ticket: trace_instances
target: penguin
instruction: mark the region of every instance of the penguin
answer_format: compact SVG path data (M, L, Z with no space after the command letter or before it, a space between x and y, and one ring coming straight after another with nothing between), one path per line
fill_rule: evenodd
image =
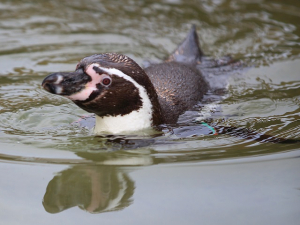
M53 94L60 95L71 100L78 106L88 112L95 114L96 120L94 131L97 134L107 133L110 134L120 134L130 132L135 132L164 124L176 124L180 115L189 110L199 103L210 88L208 83L201 72L197 67L201 62L203 55L199 42L195 26L193 25L187 36L174 52L163 63L153 64L148 67L143 69L132 59L122 54L116 53L111 53L95 54L81 59L73 72L57 72L49 75L42 81L42 87L47 91Z

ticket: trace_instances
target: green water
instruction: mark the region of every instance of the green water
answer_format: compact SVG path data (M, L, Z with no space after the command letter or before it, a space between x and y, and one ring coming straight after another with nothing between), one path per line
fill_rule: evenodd
M234 73L229 80L228 95L218 104L222 109L222 117L214 116L214 123L224 126L246 127L258 132L289 139L300 139L300 46L300 1L240 1L236 0L186 1L95 1L0 1L0 171L1 176L0 189L1 204L0 217L4 224L80 224L84 223L131 224L299 224L300 216L300 144L261 143L230 135L192 135L199 130L193 126L183 126L174 134L168 132L162 135L145 134L138 136L99 137L94 135L89 128L79 126L77 121L88 114L66 99L46 93L40 85L44 77L52 72L74 70L77 63L84 56L105 52L118 52L128 55L142 66L144 60L157 61L162 60L172 52L184 37L192 24L196 24L202 49L206 55L216 58L229 54L234 58L242 61L248 69Z

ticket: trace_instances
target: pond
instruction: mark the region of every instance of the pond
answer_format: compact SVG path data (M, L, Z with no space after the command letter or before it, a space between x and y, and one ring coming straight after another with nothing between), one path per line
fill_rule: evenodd
M0 0L0 167L1 181L0 186L1 208L0 217L3 224L79 224L86 223L121 224L280 224L299 225L300 216L300 142L280 143L266 139L258 142L255 135L266 134L278 139L300 140L300 13L300 2L296 0L280 1L215 0L187 1L174 0L144 1L133 0L117 1L68 1ZM210 128L193 123L178 126L169 131L132 135L104 136L94 135L92 131L93 117L65 98L50 94L41 88L41 82L48 74L58 71L73 71L81 58L96 53L117 52L127 55L141 65L148 61L159 62L166 58L185 37L192 24L196 25L202 49L206 56L217 59L228 55L242 63L243 69L231 70L225 95L196 111L189 112L187 116L196 117L209 113L209 124L214 127L234 127L255 132L253 138L248 138L237 132L221 133L213 136Z

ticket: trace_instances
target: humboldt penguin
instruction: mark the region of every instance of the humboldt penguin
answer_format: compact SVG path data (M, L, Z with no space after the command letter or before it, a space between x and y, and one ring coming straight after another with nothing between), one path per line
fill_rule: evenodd
M106 133L117 134L127 132L134 132L163 124L175 124L181 114L188 110L192 109L196 104L200 102L204 95L209 89L209 85L199 69L197 69L197 65L201 64L203 53L200 47L195 26L192 27L187 36L174 52L162 63L153 64L143 70L133 59L118 53L113 53L95 54L81 59L74 72L60 72L52 73L43 80L42 85L45 90L53 94L61 95L73 101L76 105L90 113L94 113L96 118L95 133Z

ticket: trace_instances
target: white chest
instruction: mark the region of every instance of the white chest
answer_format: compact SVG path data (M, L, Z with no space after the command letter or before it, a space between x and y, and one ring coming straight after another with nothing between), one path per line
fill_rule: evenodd
M147 111L142 108L142 109L138 111L134 111L127 115L114 117L112 116L102 117L96 116L96 124L94 129L94 133L97 134L105 133L116 134L138 131L144 129L151 127L152 119L151 121L152 117L151 112Z

